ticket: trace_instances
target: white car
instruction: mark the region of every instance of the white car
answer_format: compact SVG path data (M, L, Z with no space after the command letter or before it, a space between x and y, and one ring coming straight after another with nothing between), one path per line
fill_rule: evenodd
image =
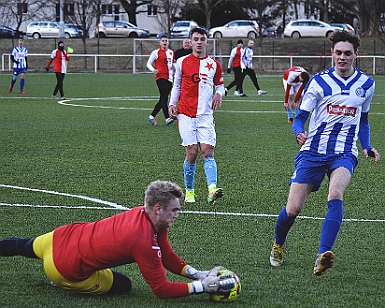
M27 31L26 32L27 36L31 37L35 39L46 38L57 38L59 35L59 23L55 22L45 21L37 21L39 22L34 22L30 23L27 27ZM81 37L82 33L75 29L64 26L64 32L65 38L72 38Z
M259 26L257 22L252 20L235 20L228 23L223 26L211 28L209 32L209 36L218 39L224 37L234 37L239 38L246 37L252 39L258 37L259 33Z
M284 36L289 37L295 38L306 37L328 37L336 30L343 30L343 28L339 27L332 26L322 21L314 20L310 20L305 19L299 20L290 21L286 26L284 30Z

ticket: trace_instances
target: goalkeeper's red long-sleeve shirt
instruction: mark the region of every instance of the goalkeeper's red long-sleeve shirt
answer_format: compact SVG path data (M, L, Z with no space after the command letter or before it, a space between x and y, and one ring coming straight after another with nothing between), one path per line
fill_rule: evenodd
M121 265L136 262L143 276L155 294L160 298L166 298L181 297L189 295L189 287L187 282L168 282L164 268L180 276L183 268L187 265L171 248L168 238L168 228L157 234L143 206L140 206L116 215L90 223L86 222L69 224L55 229L53 237L53 259L56 267L63 277L72 282L85 280L96 271Z

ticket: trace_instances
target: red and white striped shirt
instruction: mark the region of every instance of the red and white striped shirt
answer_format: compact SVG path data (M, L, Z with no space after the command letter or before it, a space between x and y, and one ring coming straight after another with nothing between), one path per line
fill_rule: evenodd
M168 49L165 50L161 48L155 50L151 53L149 58L147 64L148 69L153 72L156 68L159 72L160 73L156 75L156 80L161 79L165 79L171 82L172 82L173 76L173 74L174 52L172 50ZM153 67L153 63L155 63L155 68Z
M176 69L175 78L170 100L170 105L176 106L179 99L178 113L194 118L198 115L207 114L212 114L213 87L215 86L216 92L223 96L224 92L224 81L222 75L222 67L218 61L208 56L204 58L199 58L192 54L178 59L176 63Z
M70 57L69 57L67 52L65 51L61 51L58 49L56 49L52 52L51 57L46 67L47 68L49 68L52 62L54 62L54 72L63 73L65 74L67 69L66 62L70 60Z
M306 72L306 71L303 67L299 66L295 66L288 69L284 72L284 74L283 79L284 85L286 81L286 84L284 102L287 103L289 99L290 91L291 87L294 87L298 90L295 98L295 102L298 102L302 95L303 90L307 84L303 84L303 82L299 80L299 76L300 76L302 72Z
M240 48L236 47L234 48L233 48L230 54L230 56L228 64L228 68L241 67L241 60L243 53L243 48Z

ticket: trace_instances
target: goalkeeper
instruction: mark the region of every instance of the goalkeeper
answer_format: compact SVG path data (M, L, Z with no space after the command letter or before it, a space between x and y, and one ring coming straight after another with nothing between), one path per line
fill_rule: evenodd
M181 188L172 182L164 181L155 181L150 184L145 193L145 205L137 207L110 217L93 222L86 222L74 223L60 227L49 233L33 238L26 239L13 237L0 240L0 256L13 256L20 255L32 258L39 258L43 260L46 274L53 284L65 290L86 294L107 294L127 293L131 292L131 280L126 276L110 269L117 266L136 262L144 278L159 299L182 297L200 293L227 293L234 285L236 279L226 276L217 276L219 266L210 271L198 271L181 259L171 248L168 238L168 229L178 216L180 208L180 199L183 195ZM192 279L191 283L181 282L168 282L164 268L176 274Z

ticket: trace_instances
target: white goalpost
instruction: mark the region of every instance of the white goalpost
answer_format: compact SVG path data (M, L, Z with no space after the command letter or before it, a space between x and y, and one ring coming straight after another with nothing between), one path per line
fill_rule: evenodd
M133 74L145 73L149 73L149 72L146 66L147 65L147 61L152 51L159 48L159 38L150 39L143 39L135 38L133 46ZM212 56L222 63L222 52L220 44L218 40L214 39L209 39L208 41L209 45L207 49L208 55ZM183 38L179 39L169 39L169 48L175 51L176 50L182 47Z

